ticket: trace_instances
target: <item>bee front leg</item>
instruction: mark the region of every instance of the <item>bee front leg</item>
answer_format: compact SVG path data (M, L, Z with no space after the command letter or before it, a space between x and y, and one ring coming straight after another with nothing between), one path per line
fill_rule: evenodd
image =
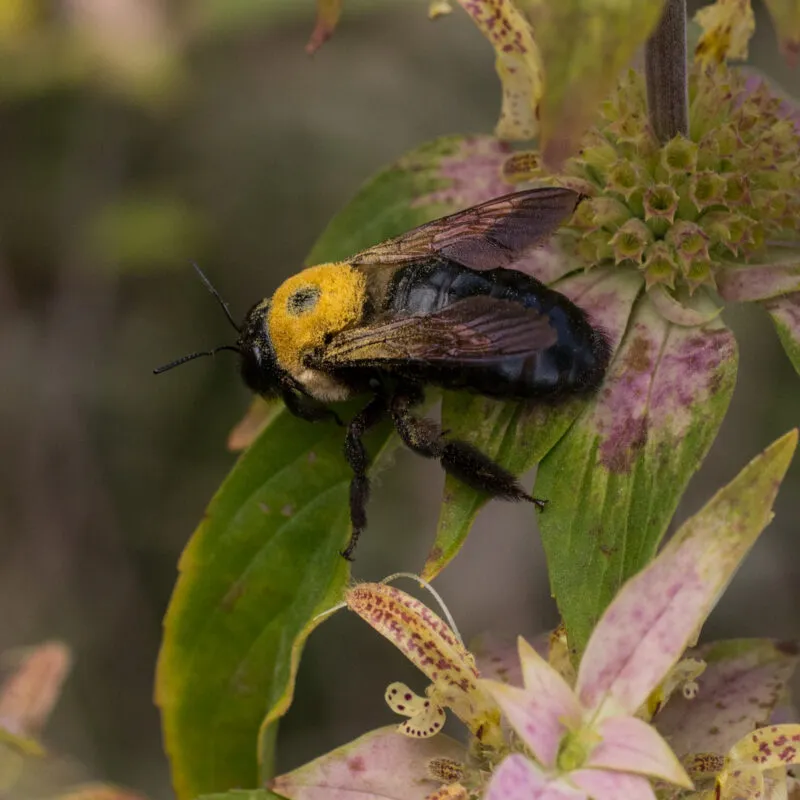
M295 416L306 421L313 422L332 419L340 426L343 426L343 422L336 412L311 398L297 393L293 390L288 388L283 390L282 397L288 411Z
M341 554L345 559L352 561L354 551L360 536L366 525L366 506L370 491L370 484L367 472L369 457L361 437L385 416L387 409L386 397L377 394L351 421L347 428L344 449L346 459L353 471L354 475L350 485L350 511L352 527L351 537L346 548Z
M545 501L534 498L524 491L513 475L472 445L463 441L445 439L440 427L431 420L417 417L411 413L411 408L419 402L418 395L406 395L401 393L393 397L390 408L395 427L406 445L414 451L426 457L438 459L445 471L471 487L503 499L515 501L523 500L534 503L540 510L544 508Z

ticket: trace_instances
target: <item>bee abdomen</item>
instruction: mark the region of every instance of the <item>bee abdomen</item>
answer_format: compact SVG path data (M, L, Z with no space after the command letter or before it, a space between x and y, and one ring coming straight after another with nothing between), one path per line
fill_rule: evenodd
M547 316L556 334L555 343L541 350L525 355L499 355L472 362L455 356L452 363L418 364L409 369L408 377L451 389L463 389L498 398L512 397L556 400L565 396L590 392L600 384L609 361L610 349L606 335L590 323L586 313L567 298L524 273L504 268L486 271L476 271L445 259L433 259L398 270L391 283L385 309L400 314L428 314L437 312L465 298L483 295L505 301L513 301Z

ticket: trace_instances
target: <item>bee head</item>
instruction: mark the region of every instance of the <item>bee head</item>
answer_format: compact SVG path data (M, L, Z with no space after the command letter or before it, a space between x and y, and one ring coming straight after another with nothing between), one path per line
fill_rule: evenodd
M236 345L241 356L241 373L243 381L254 392L263 396L275 395L285 381L285 375L278 363L268 329L269 300L264 300L255 305L248 313L240 330L240 336Z
M156 375L200 357L213 355L220 351L232 351L241 355L241 375L246 385L253 391L263 396L276 395L285 379L285 373L278 365L273 346L268 331L267 320L270 304L269 300L261 301L250 310L241 326L234 320L227 305L196 263L194 267L203 283L220 305L230 323L239 334L236 344L219 346L206 351L200 351L183 356L154 370Z

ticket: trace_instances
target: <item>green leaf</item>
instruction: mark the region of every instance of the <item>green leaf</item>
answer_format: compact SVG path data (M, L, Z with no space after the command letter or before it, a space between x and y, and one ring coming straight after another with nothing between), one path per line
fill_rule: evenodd
M646 296L639 301L601 392L539 466L535 493L551 502L539 519L554 594L567 627L571 649L577 655L583 650L594 625L623 582L648 563L663 535L687 483L707 453L728 406L735 382L737 353L734 337L719 319L699 328L680 327L664 321Z
M585 399L573 399L552 405L499 401L463 393L445 393L442 413L443 425L453 436L469 442L515 474L521 474L539 462L561 438L587 403ZM639 274L616 269L599 269L562 279L554 285L588 313L593 321L608 333L613 349L618 346L627 325L633 304L642 284ZM460 550L473 524L477 513L490 498L448 475L434 544L423 571L423 577L429 581L442 570ZM550 514L550 507L543 513Z
M277 720L288 709L302 647L318 614L339 600L349 572L339 553L349 536L348 491L351 473L342 456L343 431L331 425L311 424L279 412L238 462L213 500L181 559L180 576L167 615L157 677L157 697L176 791L180 800L237 786L256 786L271 775ZM499 176L509 148L490 137L446 137L422 146L376 176L330 224L308 258L311 263L340 259L438 216L510 190ZM390 429L386 424L366 440L369 452L374 454L389 441ZM347 410L352 414L359 406L354 402Z
M281 800L281 796L265 789L258 789L256 790L232 790L227 792L202 795L197 800Z
M156 697L162 713L166 749L170 757L176 793L180 799L239 786L259 786L257 739L264 716L283 714L290 702L300 648L313 626L313 618L339 600L350 570L339 554L349 536L348 489L351 474L342 456L342 430L333 424L310 424L284 413L277 416L239 460L213 500L181 558L180 573L165 622L165 633L158 664ZM368 444L371 452L389 436L387 425Z

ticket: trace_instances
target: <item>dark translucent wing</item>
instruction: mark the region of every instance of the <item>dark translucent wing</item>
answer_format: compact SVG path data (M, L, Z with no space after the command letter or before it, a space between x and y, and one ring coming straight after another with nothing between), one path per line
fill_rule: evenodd
M546 316L515 302L480 296L462 300L434 314L378 319L372 324L338 334L325 349L322 366L326 368L378 365L393 362L429 364L444 361L452 364L484 362L502 358L536 353L555 343L557 334Z
M574 211L581 197L576 191L558 187L542 187L503 196L479 205L425 224L402 235L357 254L349 262L361 266L388 264L400 264L437 254L444 256L472 269L484 270L507 266L518 260L529 249L544 242Z

